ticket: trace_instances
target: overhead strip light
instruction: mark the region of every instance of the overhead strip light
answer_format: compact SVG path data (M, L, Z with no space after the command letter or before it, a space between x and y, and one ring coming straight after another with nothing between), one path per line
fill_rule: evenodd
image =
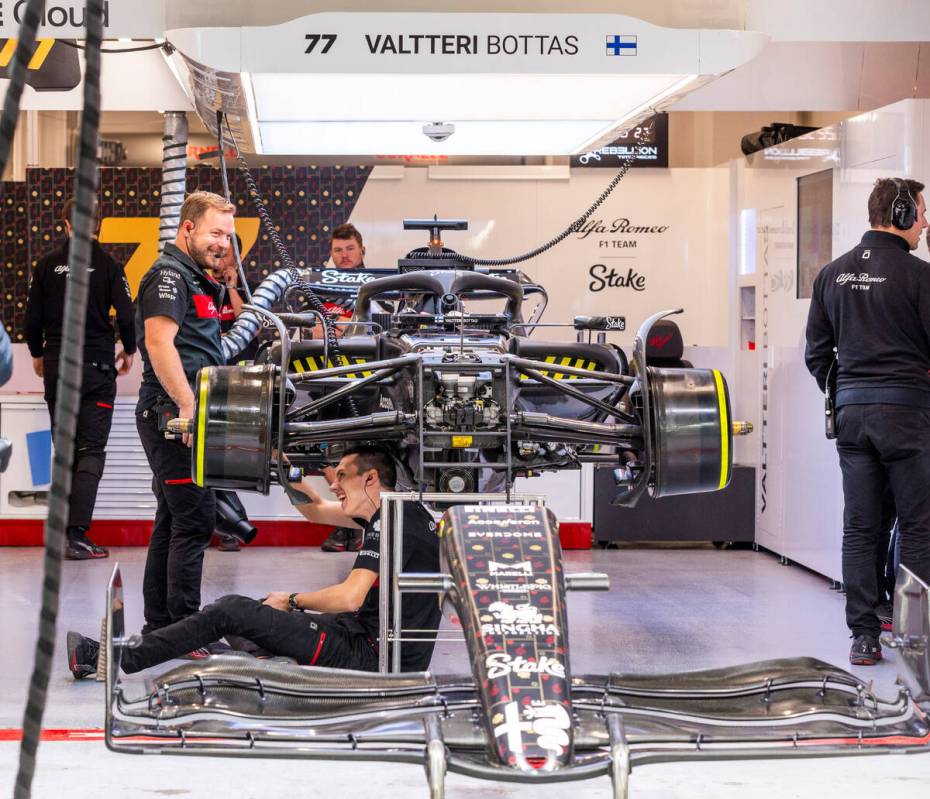
M246 101L247 112L252 134L253 144L254 150L256 154L264 154L262 138L258 118L257 106L255 98L252 76L246 72L241 75L242 88Z

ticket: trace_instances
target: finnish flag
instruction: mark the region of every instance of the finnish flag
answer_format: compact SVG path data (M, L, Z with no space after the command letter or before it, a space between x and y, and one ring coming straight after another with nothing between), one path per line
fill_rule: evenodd
M608 35L606 38L606 54L609 56L633 56L637 55L637 35Z

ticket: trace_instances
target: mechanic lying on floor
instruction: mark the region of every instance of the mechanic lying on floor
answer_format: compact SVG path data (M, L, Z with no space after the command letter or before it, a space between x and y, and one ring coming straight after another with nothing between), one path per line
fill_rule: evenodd
M231 635L247 639L273 655L293 657L299 664L372 671L378 670L378 592L381 492L394 490L397 470L389 453L375 447L361 447L351 450L339 461L331 487L339 501L322 500L306 478L294 487L310 497L311 502L297 507L310 522L364 528L363 546L344 582L314 591L301 592L275 591L262 601L239 595L225 596L191 616L142 636L139 647L122 649L122 669L129 674L181 656ZM403 599L402 628L421 631L422 642L403 643L402 670L406 671L424 670L429 666L441 612L437 594L408 594ZM404 509L402 572L437 572L439 568L439 544L435 523L420 503L407 502ZM69 631L67 647L69 666L76 680L96 673L99 642ZM313 614L295 611L318 611Z

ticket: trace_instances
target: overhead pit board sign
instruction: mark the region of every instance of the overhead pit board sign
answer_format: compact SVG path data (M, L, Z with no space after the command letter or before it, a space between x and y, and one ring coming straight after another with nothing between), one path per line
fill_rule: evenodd
M166 16L164 0L105 0L103 12L104 37L160 38L164 36ZM85 23L86 5L84 0L46 0L38 32L38 38L62 38L83 39L85 34ZM27 4L26 0L0 0L0 37L15 38L18 33Z
M598 149L571 159L571 167L604 167L616 170L628 159L633 158L632 167L641 167L664 168L668 167L668 116L664 113L660 113L620 135L617 139Z
M768 38L755 32L662 28L628 16L615 14L477 13L384 13L328 12L313 14L278 25L264 27L175 29L167 32L170 42L188 57L221 71L260 73L439 73L588 74L593 75L642 74L687 76L725 72L757 55Z

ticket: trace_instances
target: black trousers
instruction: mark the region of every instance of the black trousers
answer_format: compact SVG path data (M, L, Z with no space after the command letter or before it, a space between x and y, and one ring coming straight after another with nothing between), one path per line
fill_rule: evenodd
M104 470L106 455L105 450L111 428L116 389L116 373L112 365L107 364L101 367L86 363L83 369L81 397L77 421L74 457L72 469L72 486L69 504L68 527L90 528L100 480ZM44 359L44 397L48 407L53 429L59 370L58 359Z
M846 621L853 635L880 635L880 624L874 610L879 601L878 568L876 559L887 541L887 512L883 514L883 494L887 482L892 493L899 524L901 563L925 581L930 580L930 410L907 405L843 405L837 415L837 446L843 478L844 504L844 530L842 552L843 575L846 591Z
M212 490L194 486L191 477L191 449L179 441L168 440L158 431L155 412L148 410L136 414L137 430L153 474L152 489L157 501L157 509L147 556L143 584L145 631L155 630L197 612L201 603L201 583L204 553L209 544L216 522L215 504Z
M170 625L143 635L140 647L122 650L121 668L129 674L185 654L229 635L245 638L274 655L293 657L299 664L377 671L377 655L366 634L357 622L347 621L340 615L317 615L279 611L263 604L258 600L238 595L228 595L198 612Z

